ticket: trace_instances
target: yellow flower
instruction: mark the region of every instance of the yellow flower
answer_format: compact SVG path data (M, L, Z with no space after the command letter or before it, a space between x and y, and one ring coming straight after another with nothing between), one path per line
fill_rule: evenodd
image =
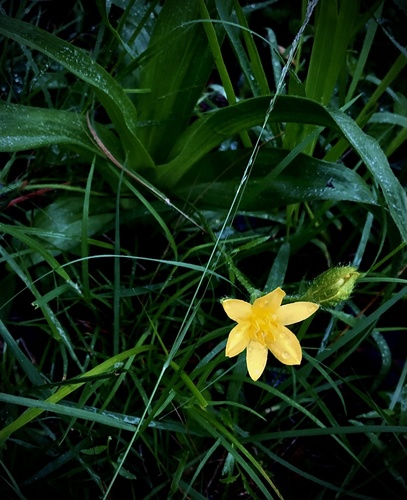
M222 301L222 305L228 317L238 323L230 332L226 347L226 356L231 357L235 356L247 349L246 358L249 375L253 380L257 380L264 371L267 360L268 350L280 361L287 365L301 364L302 350L297 337L284 325L290 325L306 319L312 315L320 306L311 302L298 302L285 305L281 305L283 299L286 294L281 288L277 288L266 295L255 300L253 304L237 299L226 299Z

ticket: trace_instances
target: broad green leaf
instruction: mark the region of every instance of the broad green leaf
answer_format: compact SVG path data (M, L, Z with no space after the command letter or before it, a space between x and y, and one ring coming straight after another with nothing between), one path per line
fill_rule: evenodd
M347 139L355 151L363 161L375 181L381 188L390 214L398 228L404 241L407 241L407 200L406 193L393 173L386 157L376 140L364 133L351 117L340 111L331 111L318 103L304 98L288 96L280 96L275 105L270 117L270 121L279 122L293 122L313 124L331 128ZM260 97L247 100L232 106L208 113L194 123L175 146L172 153L173 159L170 163L157 168L159 182L167 186L175 186L185 173L202 157L225 140L231 137L242 130L261 124L269 104L269 98ZM255 193L257 197L266 186L260 185Z
M184 2L181 7L179 0L167 0L164 4L159 16L151 38L149 47L141 60L140 87L151 89L151 93L135 96L140 121L144 123L138 134L154 158L159 162L166 161L173 144L188 125L194 108L210 75L214 64L213 57L209 49L206 35L200 19L198 0ZM225 8L230 4L232 0L227 0ZM214 3L210 0L208 8Z
M0 15L0 34L10 38L19 43L40 51L59 63L83 81L92 86L116 127L121 139L128 158L128 164L129 168L148 167L153 165L151 158L137 136L137 115L136 110L132 102L110 74L81 49L33 25L4 15Z
M0 100L0 151L7 152L18 151L58 144L78 146L94 154L100 154L99 150L90 139L85 118L76 113L50 109L46 109L7 103Z
M320 200L328 200L337 201L344 200L369 204L377 204L376 197L362 178L355 172L340 165L314 159L302 154L298 156L274 179L273 174L273 168L283 160L289 152L275 149L260 150L256 161L256 165L239 206L240 210L265 210L275 207L282 206L303 201ZM209 155L197 163L186 177L176 188L177 194L200 206L227 209L230 205L239 183L250 152L246 154L240 151L217 152ZM232 166L228 171L225 166ZM272 178L268 182L268 174Z
M332 111L331 114L337 124L341 129L346 138L361 158L370 172L373 178L381 188L386 202L386 207L389 211L392 218L399 230L404 241L407 242L407 197L405 191L391 169L388 161L383 151L376 140L363 132L355 122L345 114L339 111Z
M270 102L270 97L259 97L246 100L230 106L206 113L192 125L188 129L174 146L171 152L169 163L157 167L157 174L159 182L167 186L175 186L184 174L201 158L224 141L244 130L260 125L263 121L265 114ZM269 119L274 122L296 122L320 124L323 120L326 127L331 123L323 107L312 101L295 97L280 96Z

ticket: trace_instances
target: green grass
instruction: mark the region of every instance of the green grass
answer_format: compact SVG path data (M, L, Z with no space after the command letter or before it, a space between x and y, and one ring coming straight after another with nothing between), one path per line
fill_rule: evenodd
M395 1L374 3L322 0L295 6L282 2L249 3L227 0L96 2L92 9L79 0L56 10L52 2L0 2L1 72L0 127L1 168L0 173L0 497L32 498L36 495L89 498L229 498L294 498L300 488L305 498L406 498L407 375L406 326L407 263L406 58L402 15ZM356 266L361 274L351 294L344 294L340 303L325 304L312 318L292 327L304 348L301 366L284 366L269 354L266 370L256 383L248 377L244 353L233 359L225 358L226 339L233 325L219 303L225 296L248 300L282 286L292 300L306 294L311 281L326 270L345 265Z

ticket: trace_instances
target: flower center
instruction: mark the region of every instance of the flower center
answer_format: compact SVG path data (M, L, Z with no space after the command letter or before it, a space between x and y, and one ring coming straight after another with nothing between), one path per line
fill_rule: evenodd
M275 340L275 336L273 332L277 330L278 324L275 318L275 315L272 315L260 317L257 315L252 318L252 322L250 334L251 339L256 341L260 343L265 346Z

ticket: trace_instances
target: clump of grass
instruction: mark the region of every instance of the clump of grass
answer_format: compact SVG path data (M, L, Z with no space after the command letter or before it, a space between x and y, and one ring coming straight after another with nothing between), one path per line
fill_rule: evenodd
M28 1L1 5L3 95L0 101L1 195L0 372L0 463L4 480L0 492L6 498L30 498L45 492L65 498L108 498L124 491L127 497L231 498L238 495L256 498L291 498L301 487L312 498L323 496L370 498L405 497L406 374L405 329L407 206L405 190L405 52L400 43L397 4L379 2L368 8L358 2L303 2L302 10L277 2L250 7L236 1L157 2L97 3L97 12L88 13L86 5L78 0L57 20L51 6ZM231 326L219 302L225 296L244 299L282 287L290 296L304 296L311 280L330 268L342 265L361 272L352 293L324 306L314 317L293 328L303 348L303 361L299 367L286 367L270 356L263 376L256 383L248 377L244 356L225 358L225 345ZM385 46L386 58L378 57L377 48Z

